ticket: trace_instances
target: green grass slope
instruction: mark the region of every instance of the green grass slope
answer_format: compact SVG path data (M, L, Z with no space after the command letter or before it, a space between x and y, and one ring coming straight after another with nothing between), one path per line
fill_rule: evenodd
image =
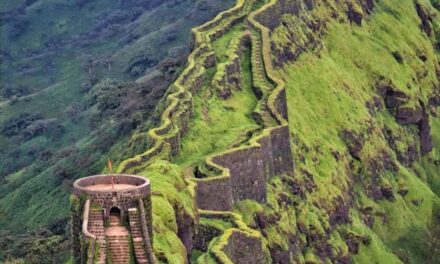
M160 263L183 263L189 254L193 263L216 263L214 252L227 243L221 234L209 243L207 251L186 252L184 243L178 238L179 224L212 226L221 231L229 230L236 224L262 239L264 258L267 263L436 263L440 257L438 253L440 236L440 122L438 106L440 101L439 63L440 5L438 1L417 0L335 1L272 0L268 1L245 2L244 16L249 18L249 12L267 11L271 4L284 4L283 8L269 9L270 39L263 37L264 45L254 46L254 51L263 52L263 59L246 49L240 56L240 89L235 89L227 99L220 96L223 87L216 87L234 43L246 32L252 34L253 46L261 36L250 27L251 21L238 19L210 44L218 62L213 68L202 69L204 80L202 87L192 95L195 115L190 118L188 130L182 137L179 155L167 161L156 161L135 167L139 174L149 178L152 184L154 251ZM252 117L262 106L254 92L254 86L268 86L267 75L281 77L286 86L292 152L295 160L295 174L272 177L267 184L267 202L263 204L248 200L237 202L233 212L215 212L229 216L222 219L203 217L212 213L196 209L193 177L195 167L203 165L208 157L246 143L250 136L258 133L263 125L273 125L271 119L257 122ZM64 194L54 179L41 176L31 178L24 170L17 170L6 178L7 184L0 189L1 204L0 220L9 221L11 209L20 218L29 219L27 225L48 221L45 205L55 198L62 199ZM102 105L111 107L120 102L108 95L123 94L126 87L114 82L105 81L92 89L92 99L97 101L94 112ZM129 71L135 75L150 63L143 55L140 60L130 61L130 51L138 52L150 43L147 36L137 40L130 50L123 49L114 54L122 65L130 64ZM267 58L273 58L275 71L262 74L251 66L267 63ZM60 203L48 216L55 220L66 204ZM134 145L146 135L139 130L130 143ZM58 30L69 28L62 20L57 25ZM136 149L145 152L147 138ZM111 50L113 43L103 42L103 47ZM299 14L282 14L286 10L296 10ZM78 143L84 146L92 144L84 139ZM118 73L108 67L109 75ZM119 117L102 115L100 119ZM84 162L79 153L76 162ZM195 58L195 63L201 63L202 58ZM151 36L159 35L164 32L153 32ZM15 188L14 193L2 191ZM186 37L180 33L172 37ZM53 236L48 245L58 238ZM139 19L148 19L150 13ZM270 71L272 65L263 65ZM147 24L145 31L151 30Z
M234 210L245 224L262 235L266 263L436 263L438 258L440 201L439 194L440 159L438 104L439 70L438 43L439 23L438 2L385 0L368 2L373 6L360 6L358 1L261 1L254 6L254 10L267 8L266 3L282 3L300 7L300 15L270 13L269 17L275 26L271 30L270 41L271 55L275 65L275 74L283 79L286 87L292 148L296 164L294 176L280 175L269 180L267 187L267 202L263 204L247 200L236 203ZM179 155L169 163L155 163L138 173L148 177L151 166L162 166L175 169L188 180L193 176L194 167L202 164L205 158L245 142L249 132L259 127L250 116L259 106L251 88L253 79L249 53L244 53L241 58L242 90L233 92L229 99L220 99L211 83L211 79L222 70L220 65L206 70L204 87L193 95L194 113L188 131L183 137ZM185 255L180 241L168 231L176 232L173 218L162 200L156 209L155 250L161 262L178 263L178 254ZM246 23L238 22L211 45L219 63L227 60L225 48L245 30L249 30ZM226 243L220 236L209 242L208 252L193 251L191 259L195 263L216 263L211 251L217 246ZM228 222L202 217L198 220L201 225L210 225L220 230L231 228ZM178 208L188 208L194 198L187 195L181 198ZM172 224L166 232L161 234L161 221ZM430 137L434 148L424 154ZM157 195L167 192L159 181ZM187 180L185 187L192 193L192 182ZM429 123L429 138L424 132ZM176 196L169 192L163 198ZM195 212L195 225L198 218Z
M357 254L353 255L352 262L357 263L425 263L431 260L430 231L438 222L440 199L437 187L440 180L438 133L439 120L436 116L436 108L432 109L431 123L434 148L432 152L424 156L417 156L414 164L408 165L398 157L412 145L420 141L416 125L400 125L384 105L372 112L367 108L368 103L379 97L378 83L384 78L397 90L405 93L409 98L405 105L411 109L423 102L426 106L438 85L438 53L432 41L420 27L421 22L413 1L388 1L377 1L373 13L359 26L354 24L331 22L327 27L322 40L322 48L304 53L295 61L284 64L278 72L286 82L291 134L293 138L296 161L296 174L301 178L311 178L316 186L306 197L305 207L311 207L323 214L323 218L310 223L316 229L327 228L330 214L343 204L351 204L350 214L351 222L343 227L334 229L331 234L354 232L371 240L361 245ZM350 156L344 131L351 131L364 138L357 157ZM372 195L370 190L377 186L383 189L390 189L395 195L389 199ZM279 26L273 36L273 41L282 45L285 28ZM297 225L306 224L312 215L300 218L303 212L297 210ZM396 168L381 168L380 163L385 159L387 164L395 164ZM371 226L367 226L366 215L375 219ZM287 14L282 20L295 21ZM387 136L393 134L393 144ZM400 54L403 59L397 58L396 54Z

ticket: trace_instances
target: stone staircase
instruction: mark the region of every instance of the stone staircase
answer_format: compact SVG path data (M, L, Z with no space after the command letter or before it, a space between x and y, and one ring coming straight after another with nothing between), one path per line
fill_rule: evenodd
M130 231L132 236L134 251L136 257L137 263L142 264L146 263L145 264L149 263L147 254L146 254L141 225L140 221L139 212L137 208L131 208L127 211L129 211L129 215Z
M111 214L109 217L109 225L112 226L121 226L120 219L119 215Z
M105 264L106 260L106 251L107 251L105 235L104 226L103 216L101 210L91 209L90 209L89 213L89 217L88 228L89 232L95 235L97 239L97 246L99 246L99 254L96 263L101 264Z
M118 235L107 235L106 237L109 249L110 256L111 262L113 264L128 264L130 260L129 238L128 232L128 230L126 234Z
M105 236L109 252L110 260L112 264L128 264L130 261L130 250L129 241L130 237L127 228L121 225L119 215L113 215L111 214L109 218L109 224L110 226L105 229Z

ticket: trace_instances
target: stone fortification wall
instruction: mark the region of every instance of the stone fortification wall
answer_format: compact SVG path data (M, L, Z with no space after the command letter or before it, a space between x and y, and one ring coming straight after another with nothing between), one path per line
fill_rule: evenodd
M145 152L121 163L117 172L138 172L155 160L160 159L170 160L180 153L180 140L187 130L189 119L193 114L192 94L200 90L205 81L206 69L215 65L221 69L217 63L210 43L221 36L237 23L247 18L250 29L236 45L223 67L225 71L218 71L217 84L229 86L230 91L234 81L241 76L234 76L240 67L240 57L242 49L252 46L252 79L257 98L261 99L256 114L262 120L263 130L253 135L245 145L208 157L204 166L204 170L198 173L204 178L195 178L196 201L201 214L216 214L227 217L235 202L245 199L253 199L260 202L266 202L266 180L273 176L285 173L293 173L293 160L291 155L289 133L287 123L287 108L285 100L284 84L274 76L269 54L270 46L267 29L254 19L258 12L249 17L254 1L238 0L235 7L218 15L215 19L193 30L192 51L188 59L187 67L172 86L166 100L167 106L161 116L161 125L149 131L148 136L151 140L151 147ZM209 254L221 263L263 263L260 233L248 228L242 221L238 223L234 228L229 228L222 233L217 241L207 249ZM206 233L212 233L194 244L202 248L207 248L207 240L216 235L207 229ZM267 9L268 3L259 10Z
M265 202L266 198L266 181L276 175L293 172L293 161L290 148L289 133L287 126L280 126L264 131L265 133L254 139L256 142L253 146L238 148L209 158L207 162L210 171L218 170L224 172L219 176L215 176L203 175L204 178L193 179L197 183L196 190L196 196L198 207L205 210L210 210L227 211L232 209L234 203L246 199L252 199L261 202Z
M228 211L232 209L233 205L233 199L231 179L230 177L217 177L210 179L197 179L196 194L196 200L198 208L205 210ZM219 199L219 193L222 193L223 197L222 199Z
M275 175L286 173L293 173L293 159L291 153L289 132L287 124L288 120L285 88L284 82L275 75L270 55L270 44L268 27L274 26L266 21L262 21L264 26L254 18L257 17L262 20L271 16L278 10L285 12L286 1L271 1L249 16L248 20L252 29L259 33L258 37L252 36L252 63L253 85L262 95L262 101L259 114L263 124L270 124L271 120L267 121L268 115L279 125L274 127L268 127L260 134L255 136L249 141L250 146L234 149L208 158L206 162L206 168L199 174L208 178L196 179L197 185L197 194L205 194L197 197L197 202L204 205L204 209L217 210L219 202L215 203L216 199L224 199L225 193L221 191L215 193L215 190L223 190L227 184L231 184L233 203L242 199L254 199L261 202L265 200L265 188L266 180ZM239 229L232 228L225 231L208 251L219 263L264 263L261 240L253 231L244 232ZM212 206L203 201L209 191L209 201L213 201ZM289 4L292 9L287 11L292 12L296 11L296 6ZM213 172L214 176L209 176L209 171ZM232 200L227 195L225 200ZM222 188L214 188L216 184ZM230 177L230 181L225 180Z
M202 225L201 230L197 233L195 247L200 250L207 251L206 255L198 259L197 264L207 263L207 259L213 259L220 263L236 263L240 264L255 263L264 263L264 255L262 246L261 236L258 232L247 227L240 215L230 212L201 211L200 216L206 219L218 219L228 223L233 227L225 228L220 225L206 221ZM215 241L215 243L208 243L208 240Z
M148 198L140 199L138 199L139 216L141 221L141 225L144 245L145 251L146 252L148 257L149 263L156 263L155 255L154 254L152 244L153 239L152 226L152 221L151 202L150 195ZM145 201L149 204L144 204L146 203L143 201Z
M222 213L214 211L200 211L200 218L202 218L199 224L199 227L195 235L194 242L194 248L199 250L205 252L209 249L209 244L211 240L224 234L226 228L217 222L210 222L211 219L215 221L219 220L230 225L234 228L237 228L244 223L236 224L242 220L238 215L229 212L227 213Z
M194 239L194 249L200 250L200 251L204 252L208 251L209 245L209 244L213 238L220 236L223 232L223 230L217 227L211 225L203 224L199 224L198 229L198 231Z
M212 87L216 90L219 96L224 99L230 97L234 90L241 90L241 72L240 61L242 53L244 49L248 49L250 44L250 33L243 33L241 37L236 39L233 39L229 45L227 55L226 53L227 59L225 62L217 64L217 71L213 78L211 83Z
M152 212L149 180L141 177L132 175L97 175L79 179L75 181L71 196L72 240L72 252L74 263L93 263L102 251L102 245L98 245L100 240L98 235L95 236L92 232L96 232L97 225L104 226L104 219L97 220L96 216L104 217L109 214L109 210L115 206L122 210L121 214L126 213L129 208L139 208L140 216L144 237L144 243L146 246L149 258L155 258L151 248L152 234ZM116 184L128 184L133 186L122 190L102 189L100 190L88 188L94 185L103 184L111 184L112 182ZM95 215L90 221L88 214L93 211Z
M192 29L191 45L191 50L196 49L203 45L209 44L209 38L208 34L203 34L203 32L208 32L216 28L221 28L216 31L221 31L226 32L226 27L220 25L223 24L231 24L231 20L235 20L238 16L242 18L246 15L246 10L251 4L246 5L246 0L237 0L236 5L232 8L228 10L224 11L220 13L213 19L198 27ZM255 2L253 0L249 1Z
M71 194L70 198L71 208L70 212L71 220L71 236L72 262L76 264L82 264L86 263L93 262L97 254L96 254L98 249L96 236L88 232L89 223L88 225L89 219L90 201L87 197L83 195L79 196Z
M70 202L71 208L70 206L71 228L71 245L73 259L73 263L81 263L82 256L81 251L82 223L82 215L83 211L84 203L85 202L84 197L74 195L70 195Z
M233 199L235 201L239 201L247 199L252 199L262 203L266 202L266 178L264 174L264 169L263 154L260 147L256 146L234 150L221 155L213 157L212 161L221 166L229 169Z
M143 153L120 163L117 172L129 172L134 173L139 171L155 160L160 159L169 160L179 154L180 148L180 138L187 132L189 118L193 115L192 94L197 92L202 86L205 79L206 68L215 65L215 55L212 50L208 34L205 30L212 29L225 31L230 27L229 18L244 17L243 11L245 6L250 6L243 0L239 0L236 6L233 10L224 12L217 17L217 22L208 23L198 28L193 29L194 49L188 58L188 63L186 68L176 81L170 88L170 93L166 99L166 108L161 116L161 124L158 128L151 129L148 133L151 143L149 148Z
M258 114L262 118L273 119L265 122L270 124L275 122L278 126L265 128L262 132L249 140L249 146L236 148L208 157L204 167L209 168L198 172L204 179L193 179L197 183L196 192L196 197L199 207L206 210L232 209L233 203L246 199L253 199L260 202L266 202L266 180L276 175L284 173L293 173L293 160L290 147L290 138L287 123L287 109L284 85L280 80L271 78L265 66L271 60L264 59L262 38L252 37L253 66L252 71L254 78L253 82L262 93L261 107ZM241 45L249 44L250 36L247 34L241 38L247 41L240 41ZM230 183L231 192L224 191ZM230 56L230 62L235 60L235 56Z
M249 234L240 230L235 230L235 232L231 232L230 236L228 237L227 242L223 248L225 254L233 263L237 264L258 263L264 263L264 255L262 249L262 242L260 238Z
M305 7L310 8L315 0L307 0L303 1L299 0L277 0L275 1L271 1L261 9L257 12L255 17L258 21L262 25L270 29L274 29L278 24L280 20L279 18L284 14L298 14L301 9Z

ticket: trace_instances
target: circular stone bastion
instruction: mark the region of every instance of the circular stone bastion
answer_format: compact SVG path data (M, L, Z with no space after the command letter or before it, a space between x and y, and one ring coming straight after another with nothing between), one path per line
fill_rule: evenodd
M148 179L136 175L118 174L108 174L104 175L97 175L80 178L74 182L72 193L78 196L86 196L94 204L102 206L104 213L106 217L111 209L116 207L122 211L125 211L133 207L137 207L139 199L143 199L150 196L150 183Z

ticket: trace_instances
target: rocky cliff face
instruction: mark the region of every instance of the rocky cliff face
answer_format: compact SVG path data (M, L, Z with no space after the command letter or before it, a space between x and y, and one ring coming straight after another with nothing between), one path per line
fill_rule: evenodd
M271 30L271 54L277 73L285 80L289 115L289 123L296 166L294 177L280 176L269 183L268 191L273 193L262 211L254 212L254 220L248 223L260 230L266 238L273 263L288 263L292 260L302 263L317 263L326 262L347 263L351 260L356 263L435 263L436 256L432 254L438 240L439 210L440 152L438 107L440 67L438 59L439 15L437 1L278 1L258 18Z

